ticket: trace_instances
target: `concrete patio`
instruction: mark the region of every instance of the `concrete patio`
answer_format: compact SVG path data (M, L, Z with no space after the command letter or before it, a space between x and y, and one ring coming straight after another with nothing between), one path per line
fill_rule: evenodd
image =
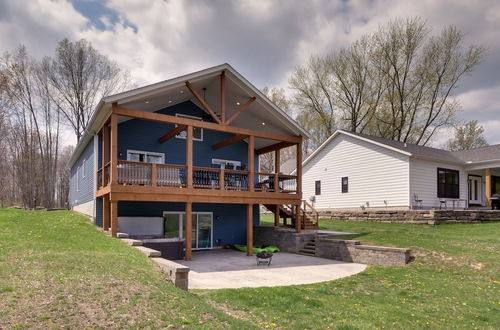
M255 256L249 257L238 251L221 249L223 250L197 251L193 253L193 261L176 261L181 264L190 267L189 280L189 289L212 289L279 286L307 284L329 281L356 274L364 270L367 265L332 260L283 252L275 253L270 266L263 265L257 266Z

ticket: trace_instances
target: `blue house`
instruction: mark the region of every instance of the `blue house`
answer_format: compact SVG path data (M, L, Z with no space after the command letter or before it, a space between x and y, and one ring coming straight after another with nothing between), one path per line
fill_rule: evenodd
M295 145L297 166L300 170L302 162L301 145L307 133L227 63L219 66L103 98L97 108L71 159L70 202L72 209L91 216L96 224L116 236L120 232L139 237L175 238L184 241L186 259L191 260L192 250L213 248L228 244L246 244L251 255L253 243L253 226L259 222L259 205L263 205L275 213L275 225L279 225L280 218L289 219L297 231L314 226L302 208L301 171L295 176L280 173L279 149ZM272 152L277 155L273 173L264 173L259 170L259 155Z

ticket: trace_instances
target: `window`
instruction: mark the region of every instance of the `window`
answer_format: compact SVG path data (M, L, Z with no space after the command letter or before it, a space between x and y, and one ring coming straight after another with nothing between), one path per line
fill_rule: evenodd
M86 166L85 167L86 161L87 160L83 159L82 166L82 178L85 178Z
M230 160L218 159L212 159L212 164L220 166L220 168L227 169L236 169L237 167L241 167L241 162L239 161Z
M341 192L344 193L348 193L348 177L342 177L341 180Z
M322 181L319 180L315 181L315 195L321 195L321 182Z
M131 150L127 150L127 160L129 161L144 162L162 164L164 163L164 153L159 153L143 151Z
M201 128L193 127L193 140L196 141L203 141L203 129ZM202 119L203 118L188 115L180 114L177 113L176 116L184 118L193 119L201 121ZM183 131L176 136L176 138L179 138L186 139L187 133L186 131Z
M437 171L437 198L459 198L459 171L450 169L438 168Z

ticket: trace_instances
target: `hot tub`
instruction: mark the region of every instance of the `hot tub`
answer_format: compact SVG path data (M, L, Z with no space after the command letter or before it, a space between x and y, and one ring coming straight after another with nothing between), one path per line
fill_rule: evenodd
M156 250L161 252L161 257L171 260L180 260L184 259L184 240L177 238L146 238L140 240L143 242L143 246Z

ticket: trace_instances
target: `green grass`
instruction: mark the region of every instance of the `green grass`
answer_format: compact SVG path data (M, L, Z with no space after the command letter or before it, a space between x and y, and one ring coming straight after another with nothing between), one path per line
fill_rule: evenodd
M0 328L58 328L62 327L79 328L182 328L252 328L252 324L232 317L212 306L202 298L175 288L164 280L163 276L144 255L120 241L106 236L82 216L66 211L46 212L42 211L0 210Z
M410 265L395 267L370 267L363 273L336 281L302 286L212 291L205 294L214 302L227 305L236 310L241 310L255 322L261 322L270 327L319 329L330 328L338 329L411 328L429 328L500 329L500 223L465 224L433 226L366 222L357 222L321 220L320 229L355 232L360 234L348 237L360 240L364 243L411 248L416 258ZM268 225L273 223L272 216L263 216L262 223Z
M140 328L227 328L244 329L251 328L354 329L397 328L430 328L500 329L500 223L428 226L420 225L321 220L322 229L358 232L350 238L360 239L363 243L412 248L416 258L410 265L398 267L369 267L365 272L340 280L310 285L283 287L184 292L167 283L156 267L139 252L120 241L106 236L82 216L66 211L48 212L40 211L0 210L0 328ZM273 221L271 217L263 216L263 224L269 224Z

